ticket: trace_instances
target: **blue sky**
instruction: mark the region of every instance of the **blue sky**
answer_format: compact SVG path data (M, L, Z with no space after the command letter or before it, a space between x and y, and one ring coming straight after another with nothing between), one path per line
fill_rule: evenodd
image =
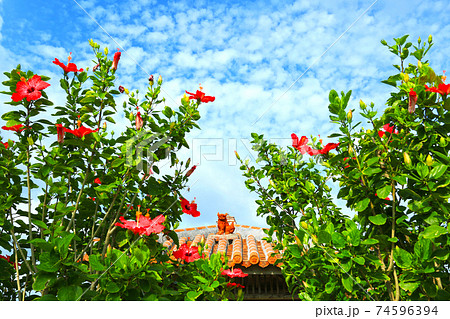
M353 90L351 105L355 109L360 99L374 103L382 111L391 88L379 82L395 72L391 65L398 62L379 42L383 38L392 44L392 38L408 34L413 44L419 36L425 40L432 33L435 44L428 56L434 69L439 73L449 68L447 57L450 47L450 27L448 23L449 1L397 1L379 0L355 23L358 18L374 1L218 1L161 1L139 0L127 1L71 0L58 1L0 0L0 69L7 72L20 63L22 68L50 76L52 86L47 89L50 98L59 104L64 102L64 96L59 86L60 68L51 63L55 57L65 62L70 51L74 61L80 68L93 67L91 49L87 41L91 38L114 53L118 42L125 51L119 64L117 84L132 90L146 88L148 74L162 75L167 106L176 107L185 90L195 91L201 82L206 94L216 96L216 102L201 105L201 131L194 131L189 137L191 149L180 154L184 159L191 157L199 166L192 176L190 192L183 195L189 199L196 197L201 216L195 219L186 215L180 227L215 224L217 212L233 214L239 224L265 226L264 219L256 216L255 195L248 192L233 153L235 149L243 156L251 156L248 150L250 133L257 132L283 145L289 145L291 132L307 136L320 134L326 143L330 141L325 137L337 129L328 122L328 94L330 90ZM0 96L1 113L6 112L6 96ZM114 39L116 44L85 12L94 18ZM116 115L118 130L124 122L121 114ZM308 71L290 89L285 91L310 67ZM329 48L341 36L340 40Z

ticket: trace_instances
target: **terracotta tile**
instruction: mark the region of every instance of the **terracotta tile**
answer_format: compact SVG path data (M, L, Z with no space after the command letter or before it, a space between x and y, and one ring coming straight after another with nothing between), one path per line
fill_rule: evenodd
M258 229L258 230L263 228L252 226L249 228L254 229Z
M196 230L196 228L187 228L184 230L189 231Z
M202 227L197 227L197 230L200 230L208 228L205 226L200 226Z

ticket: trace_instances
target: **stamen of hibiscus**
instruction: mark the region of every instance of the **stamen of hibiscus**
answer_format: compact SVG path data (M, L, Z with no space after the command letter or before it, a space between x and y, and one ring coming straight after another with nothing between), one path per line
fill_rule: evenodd
M78 114L78 118L77 123L79 129L81 126L80 114L79 116Z
M69 64L72 58L71 55L71 53L70 51L68 58L68 62Z
M203 90L203 86L202 88L201 83L199 83L199 88L201 92Z
M26 80L25 77L22 76L20 79L20 81L25 82L26 84ZM20 76L20 73L19 74Z
M441 78L442 82L446 83L445 82L447 77L445 74L446 72L444 69L443 71L443 76Z

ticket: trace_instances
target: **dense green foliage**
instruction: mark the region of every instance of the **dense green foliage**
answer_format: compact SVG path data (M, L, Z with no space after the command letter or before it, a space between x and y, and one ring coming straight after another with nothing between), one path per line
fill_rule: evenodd
M279 249L284 249L283 270L286 281L292 292L304 300L450 300L450 237L449 233L450 161L450 111L449 85L445 85L445 77L437 76L424 57L432 45L432 38L415 46L404 36L395 40L393 46L381 41L401 61L395 67L398 72L383 82L396 88L387 101L383 113L379 116L373 103L359 102L360 115L366 120L370 129L361 128L361 123L355 123L350 101L351 91L339 94L334 90L329 93L330 121L336 124L338 132L329 137L339 139L339 146L335 151L305 158L295 147L285 149L267 142L262 135L252 134L254 148L262 165L254 166L242 161L247 188L258 194L258 215L266 216L267 223L271 226L268 235L276 235ZM335 181L339 188L337 196L355 216L344 215L331 196L330 180ZM313 137L313 148L320 148L322 143ZM414 64L407 61L416 59Z

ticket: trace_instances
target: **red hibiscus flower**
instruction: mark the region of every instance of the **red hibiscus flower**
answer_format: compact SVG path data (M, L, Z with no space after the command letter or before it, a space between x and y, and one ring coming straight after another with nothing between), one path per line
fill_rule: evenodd
M410 114L414 113L415 109L415 106L417 102L418 96L417 98L417 93L415 92L413 88L411 88L409 94L409 100L408 111Z
M237 283L227 283L227 288L231 287L244 288L246 287L242 285Z
M181 201L180 201L183 213L188 214L194 217L196 217L200 216L200 212L197 209L197 205L195 202L195 198L190 204L189 201L183 198L181 198Z
M292 141L292 146L299 151L303 155L311 149L307 144L308 143L308 139L306 136L302 136L300 140L296 134L292 133L291 135Z
M320 154L326 154L331 150L337 148L339 145L339 143L329 143L325 145L325 147L320 150L319 149Z
M102 184L100 179L98 178L97 177L94 181L94 183L98 184Z
M193 247L188 247L186 244L182 244L178 250L173 252L173 255L175 258L184 260L186 262L192 262L198 259L200 259L200 256L198 252L198 248L197 246Z
M152 220L151 218L144 216L140 214L137 214L137 221L129 221L125 220L123 216L120 217L120 221L124 224L117 222L115 225L123 228L132 230L135 234L142 235L146 235L148 236L153 233L158 233L162 231L166 227L161 224L165 221L165 217L162 215L157 216Z
M445 97L446 95L450 93L450 84L440 83L437 88L435 87L428 87L426 84L425 87L426 91L438 93Z
M7 142L0 142L4 145L5 149L8 149L9 147L9 143Z
M185 175L185 177L189 177L195 170L197 166L195 165L190 169L189 170Z
M140 112L137 112L136 117L136 121L135 126L136 124L136 130L140 130L138 129L142 128L143 124L143 120L141 116Z
M28 102L39 99L42 95L41 91L51 85L50 84L41 80L41 78L39 75L35 75L27 81L22 77L21 81L18 82L16 86L16 92L12 94L12 100L16 102L20 102L24 98L26 98Z
M206 103L215 101L215 97L211 96L206 96L202 91L198 90L197 90L195 94L190 92L186 91L185 92L190 95L189 98L189 100L194 99L198 100L201 102Z
M64 141L64 133L65 135L64 126L63 128L62 124L56 124L57 130L57 139L60 144L62 144Z
M55 64L59 66L63 69L65 73L72 72L83 72L83 69L77 69L77 68L76 64L70 62L72 58L71 55L71 51L68 58L68 62L67 66L61 62L56 58L55 59L53 62Z
M89 128L85 127L81 125L80 127L74 130L66 129L68 128L63 128L65 133L66 132L73 134L78 137L81 138L86 135L95 132L96 132L100 129L93 130Z
M113 59L112 70L117 70L118 63L120 59L121 55L121 52L117 51L114 55Z
M26 129L28 129L22 124L18 124L13 126L8 127L6 126L2 126L2 129L5 130L13 131L17 132L21 132Z
M235 269L229 269L225 270L220 274L225 275L229 277L232 278L238 277L241 278L248 276L248 274L244 273L243 272L241 269L237 268Z
M398 131L396 130L394 130L394 126L389 124L385 124L383 127L383 130L385 131L378 131L378 135L379 135L381 139L385 134L385 132L387 132L391 134L398 134Z

